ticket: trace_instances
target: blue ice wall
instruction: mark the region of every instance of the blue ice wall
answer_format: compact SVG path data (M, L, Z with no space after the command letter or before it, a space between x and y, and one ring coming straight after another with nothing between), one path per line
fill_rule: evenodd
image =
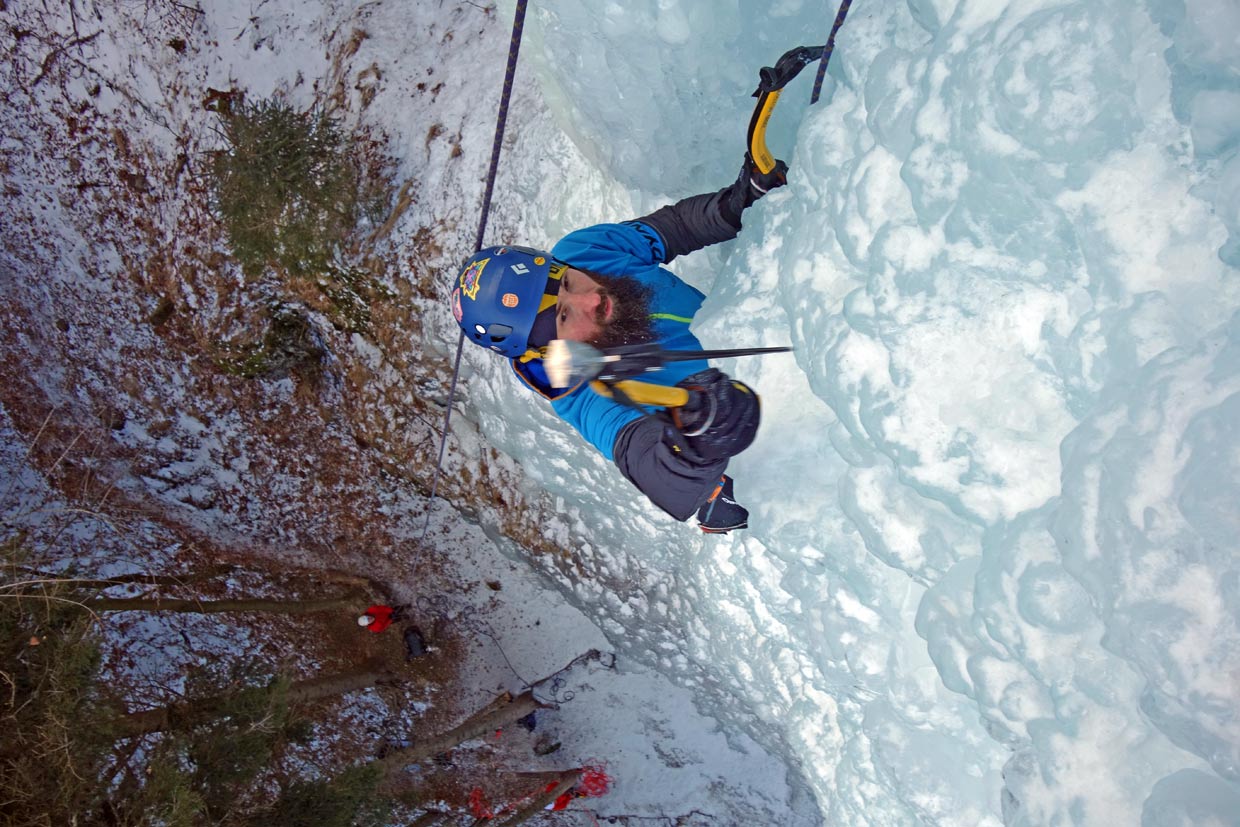
M1240 96L1240 7L1232 0L1132 3L1119 0L857 0L840 36L822 102L807 106L813 67L784 94L768 143L791 164L790 184L749 211L739 240L676 265L710 296L694 328L708 347L795 344L796 356L723 363L764 395L764 427L756 445L733 464L738 496L752 510L751 531L734 538L704 538L658 514L533 400L480 360L495 381L473 392L485 429L561 499L565 526L590 539L572 550L587 576L560 578L627 652L698 688L722 717L780 750L807 782L828 824L1240 825ZM816 2L543 1L532 6L530 62L555 121L587 163L569 170L584 194L618 181L631 198L555 201L529 217L527 231L629 217L622 212L724 185L736 174L758 69L790 46L824 41L835 9Z

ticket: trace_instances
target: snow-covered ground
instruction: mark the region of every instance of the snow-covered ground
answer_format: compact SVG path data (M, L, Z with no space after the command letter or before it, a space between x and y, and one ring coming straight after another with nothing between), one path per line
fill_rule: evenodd
M643 729L669 755L701 757L692 778L752 779L754 823L1240 825L1240 439L1240 8L1228 0L1126 3L1119 0L857 0L839 38L822 102L809 108L810 71L784 94L767 142L792 165L789 184L753 209L737 242L676 262L674 270L710 295L694 328L707 347L794 344L796 354L722 364L764 395L764 425L756 445L733 464L738 496L753 512L749 532L711 539L660 515L485 351L466 350L461 394L468 419L554 499L539 530L564 556L531 553L457 525L444 505L431 533L453 546L526 562L582 615L571 644L606 642L621 658L690 690L744 759L688 714L685 694L616 681L615 696L667 699ZM532 1L487 241L548 245L577 225L634 217L671 199L722 186L735 176L757 72L790 46L823 42L835 10L821 3ZM260 96L279 91L303 106L343 78L350 118L386 133L401 176L420 181L419 198L395 232L405 268L439 268L445 289L474 234L514 2L494 16L475 3L204 3L188 58L125 54L126 32L97 43L99 65L133 92L157 96L161 75ZM617 803L650 813L690 782L617 780ZM427 305L421 346L449 362L458 334L445 303ZM453 480L488 457L470 422L459 420L448 455ZM421 499L398 490L386 531L413 540L420 527ZM238 532L262 513L214 507L196 517ZM175 149L174 130L151 121L143 140ZM244 487L255 473L244 466L208 485ZM116 436L136 451L149 441L134 423ZM412 229L452 223L432 246ZM213 438L234 426L223 416L202 418ZM342 62L331 59L356 30L366 33ZM482 529L496 538L500 516L482 508ZM754 742L791 768L790 786ZM799 785L811 790L820 814L806 816ZM66 276L93 285L89 266Z
M428 737L489 703L503 691L519 694L531 685L549 709L537 711L534 732L513 725L486 746L503 747L512 771L531 773L586 766L602 769L612 781L606 796L577 800L553 823L591 825L597 819L650 820L687 825L732 824L814 824L813 803L791 787L784 764L741 733L725 733L714 718L694 706L694 694L649 668L615 655L611 643L585 615L514 555L505 556L478 526L448 514L432 523L437 548L411 553L391 568L429 577L429 554L452 554L445 592L430 592L395 576L386 578L415 604L409 611L435 646L451 635L458 658L455 682L446 686L407 685L408 692L367 689L345 695L338 714L316 730L319 739L308 748L310 765L321 770L329 754L324 745L348 738L372 756L386 746ZM79 572L109 576L170 570L172 556L190 571L206 569L206 563L163 525L147 520L118 521L99 511L66 501L27 465L27 443L0 408L0 518L6 530L28 530L27 544L41 554L38 564L63 566L72 560ZM289 630L301 620L269 615L253 626L254 616L179 614L115 613L102 620L104 674L128 687L132 708L155 707L170 701L169 689L183 690L187 668L246 661L304 670L307 677L324 671L306 653L288 649ZM357 637L357 647L402 649L397 626L373 642L347 612L336 612L333 619ZM256 596L272 588L251 574L237 596ZM392 516L413 535L421 525L419 513ZM493 805L506 803L484 784L478 788ZM427 726L426 713L439 707L435 726ZM534 747L561 745L540 758ZM464 800L471 788L462 786L456 798ZM382 576L383 564L368 573Z

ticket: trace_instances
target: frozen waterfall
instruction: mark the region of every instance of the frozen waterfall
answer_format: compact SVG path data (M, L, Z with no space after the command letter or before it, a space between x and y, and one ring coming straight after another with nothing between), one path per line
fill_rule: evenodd
M813 791L825 823L844 825L1240 825L1240 126L1240 6L1232 0L857 0L839 37L822 102L808 107L813 66L786 90L767 141L791 166L790 183L749 212L739 241L678 261L672 268L710 295L694 329L708 348L794 344L796 354L720 364L764 394L764 425L757 444L731 466L752 527L735 538L708 538L661 515L484 351L468 352L469 401L490 437L563 501L563 523L591 538L579 555L612 589L557 576L623 651L698 689L720 716L784 755ZM522 134L505 160L506 192L528 196L518 215L527 243L549 245L573 226L634 217L666 201L728 184L739 165L757 71L792 46L824 42L835 8L820 2L542 0L532 5L523 69L535 74L557 130Z

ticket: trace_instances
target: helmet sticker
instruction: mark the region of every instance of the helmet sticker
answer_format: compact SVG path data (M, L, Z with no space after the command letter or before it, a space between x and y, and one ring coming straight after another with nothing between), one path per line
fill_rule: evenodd
M503 306L510 308L515 308L519 303L519 297L514 293L505 293L501 300Z
M475 300L481 283L480 277L486 265L491 259L488 258L475 261L468 266L462 273L460 277L460 287L465 296L471 300Z
M452 310L454 316L458 324L462 321L463 311L461 301L461 290L459 287L453 291L451 298Z
M540 266L544 264L546 260L543 256L538 256L534 258L534 263L536 266Z

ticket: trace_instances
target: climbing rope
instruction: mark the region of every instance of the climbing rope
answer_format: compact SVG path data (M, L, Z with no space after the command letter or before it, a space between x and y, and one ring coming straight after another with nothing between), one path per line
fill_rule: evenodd
M523 29L527 0L518 0L516 8L495 133L478 228L474 246L474 253L482 248L496 178ZM426 520L419 541L424 540L428 531L439 480L441 475L455 392L458 382L465 335L462 329L458 338L453 371L445 413L441 440L429 499L427 505Z
M828 63L834 47L836 35L843 23L851 5L851 0L842 0L830 34L821 56L811 96L811 105L816 103L819 99Z

